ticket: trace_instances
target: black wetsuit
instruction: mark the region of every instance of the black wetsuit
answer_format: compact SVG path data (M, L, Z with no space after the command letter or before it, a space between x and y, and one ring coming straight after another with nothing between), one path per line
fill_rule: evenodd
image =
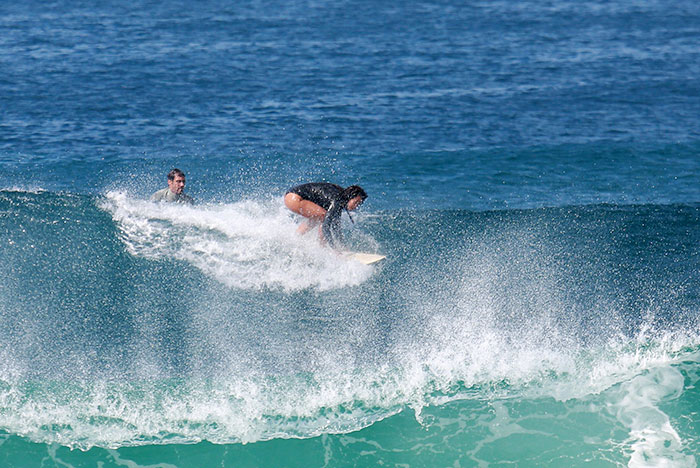
M318 182L314 183L307 183L293 187L286 192L299 195L303 199L319 205L327 211L322 226L322 232L324 237L331 247L336 248L342 247L343 239L340 223L342 212L345 207L340 199L340 197L344 189L336 184Z

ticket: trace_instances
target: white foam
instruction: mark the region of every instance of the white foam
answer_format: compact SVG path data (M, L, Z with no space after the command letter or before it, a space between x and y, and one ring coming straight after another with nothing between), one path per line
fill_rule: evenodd
M0 427L37 442L54 443L74 448L88 449L94 446L109 448L169 443L194 443L206 440L215 443L247 443L278 438L311 437L330 432L347 432L357 430L398 411L401 407L392 408L394 393L384 394L359 375L339 374L316 380L299 377L276 379L235 378L228 382L184 382L152 381L137 383L84 383L60 384L48 382L31 391L31 397L19 386L0 388L0 404L13 410L0 414ZM375 405L389 409L371 409Z
M30 193L35 194L42 193L46 191L44 188L35 186L12 186L10 187L0 188L0 192L11 192Z
M629 438L627 442L632 450L628 466L635 468L650 467L696 467L694 456L683 454L683 441L671 424L669 417L661 409L659 404L678 398L684 389L684 379L679 370L671 366L664 366L650 369L620 385L610 403L610 409L629 430Z
M698 356L683 351L676 357L671 351L675 346L606 350L598 356L585 357L576 351L558 351L563 357L551 357L558 352L550 346L539 347L536 341L513 350L497 329L475 328L453 321L445 340L422 352L409 349L389 365L375 367L352 364L352 351L342 344L312 359L322 359L310 374L264 376L251 369L241 373L233 372L214 381L179 381L111 382L58 384L47 382L37 389L28 389L20 383L0 386L0 407L12 409L0 414L0 426L30 439L85 449L93 446L112 447L165 443L191 443L206 440L217 443L252 442L276 438L311 437L321 434L354 431L410 406L418 412L425 406L461 398L489 398L498 409L499 393L491 389L503 379L506 396L538 398L556 396L604 403L630 435L623 449L630 452L630 466L694 466L683 452L683 441L660 406L680 396L684 383L675 365L682 361L698 361ZM549 370L556 374L549 382L538 382L539 377ZM603 388L588 381L600 378L606 383ZM452 390L459 381L468 388ZM493 439L509 434L493 431ZM584 365L570 360L592 359Z
M132 199L120 192L109 192L102 207L110 213L121 231L123 240L130 254L152 258L169 258L185 261L227 286L244 289L279 288L286 290L313 288L324 290L356 285L366 280L372 274L372 269L357 262L348 262L329 249L320 248L316 235L299 236L295 233L297 220L276 200L265 201L243 201L231 204L193 206L155 203Z

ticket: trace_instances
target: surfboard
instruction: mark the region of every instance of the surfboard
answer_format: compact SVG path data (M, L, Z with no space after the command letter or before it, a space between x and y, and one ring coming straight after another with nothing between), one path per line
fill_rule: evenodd
M377 254L358 252L344 252L346 257L353 260L358 261L366 265L370 265L386 258L386 256Z

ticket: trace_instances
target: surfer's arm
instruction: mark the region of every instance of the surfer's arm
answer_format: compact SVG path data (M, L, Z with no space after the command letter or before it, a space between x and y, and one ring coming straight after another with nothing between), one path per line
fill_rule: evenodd
M321 240L327 242L333 249L339 249L343 248L343 239L341 227L341 223L342 207L335 202L328 211L321 226Z

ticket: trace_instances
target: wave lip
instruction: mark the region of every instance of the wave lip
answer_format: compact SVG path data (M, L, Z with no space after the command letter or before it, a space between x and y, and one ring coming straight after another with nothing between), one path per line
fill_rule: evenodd
M400 366L392 368L343 368L293 376L245 376L214 380L178 379L131 381L66 382L50 381L0 382L0 429L35 441L87 450L93 447L114 448L159 444L189 444L207 441L218 444L251 443L275 439L311 438L323 435L355 432L410 408L415 411L416 419L428 429L435 422L428 414L463 405L534 406L549 401L607 413L610 427L628 431L624 444L630 455L630 466L645 466L643 460L674 461L680 466L693 466L686 452L686 443L673 426L672 417L664 408L682 396L685 384L680 368L699 362L697 346L674 352L658 343L645 350L634 347L620 350L620 354L594 357L592 361L580 362L577 369L558 369L549 364L538 370L521 370L517 360L509 360L511 370L504 373L505 364L491 371L483 367L478 374L464 373L461 363L456 363L451 373L445 372L445 362L438 365L424 359L417 363L408 355ZM519 417L541 419L543 415L523 413ZM493 354L493 362L501 358Z

